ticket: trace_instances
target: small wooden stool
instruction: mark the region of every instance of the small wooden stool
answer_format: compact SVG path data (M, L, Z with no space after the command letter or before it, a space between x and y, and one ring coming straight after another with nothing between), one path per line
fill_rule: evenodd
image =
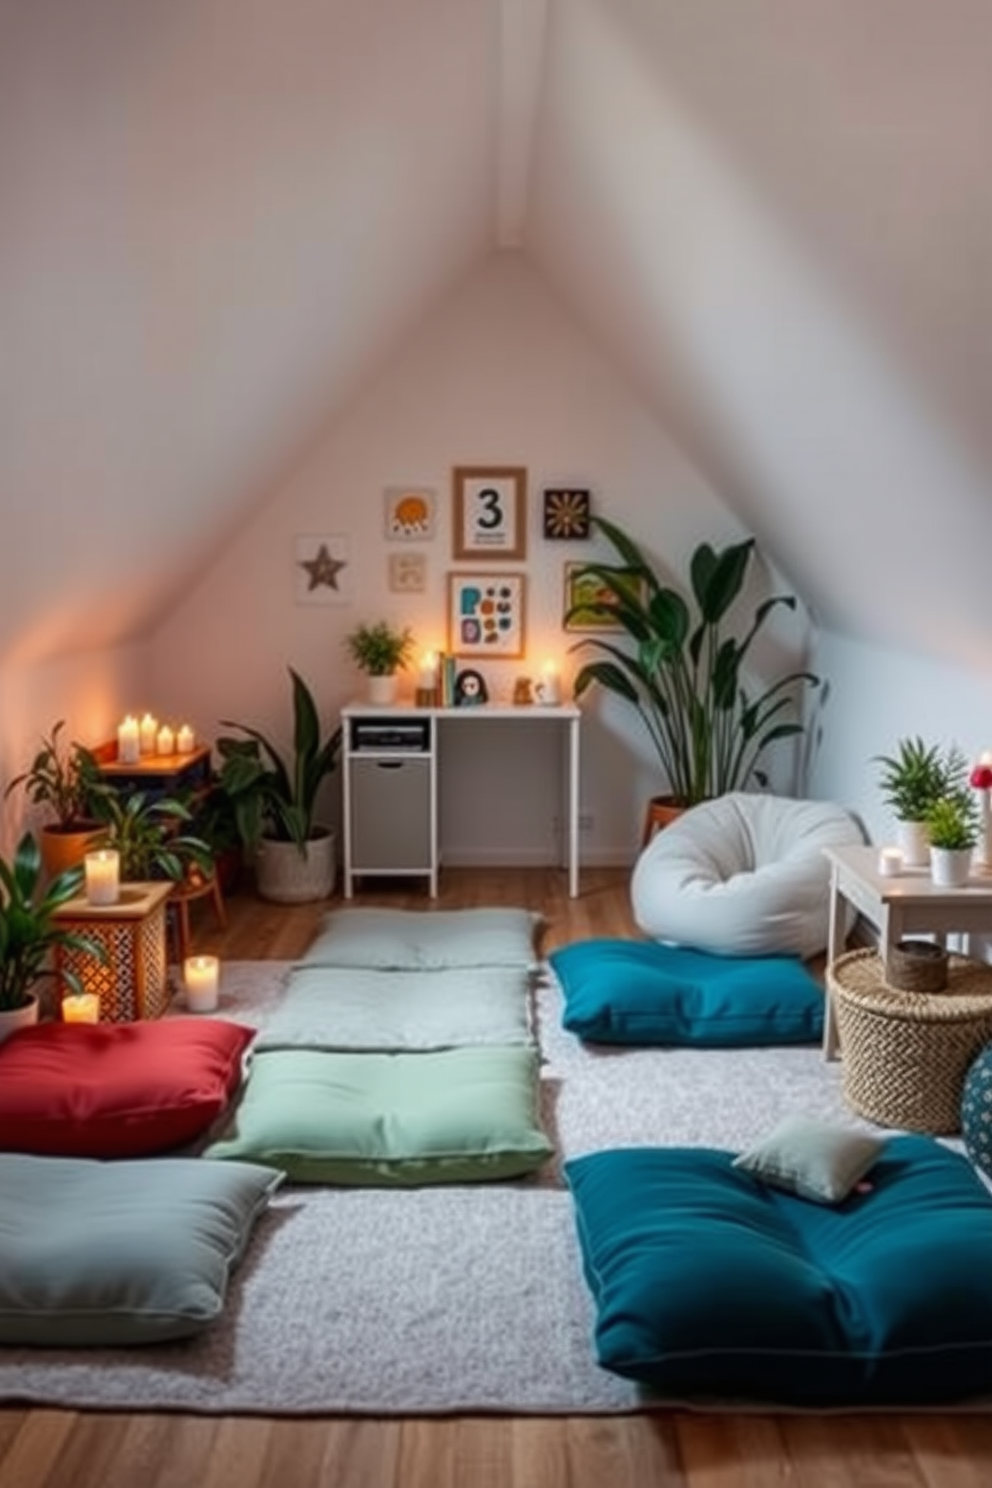
M215 869L212 873L191 880L185 879L173 885L169 903L174 910L178 945L179 961L183 960L190 954L191 934L190 930L189 907L191 902L207 897L211 898L219 926L225 929L227 924L226 911L218 873Z

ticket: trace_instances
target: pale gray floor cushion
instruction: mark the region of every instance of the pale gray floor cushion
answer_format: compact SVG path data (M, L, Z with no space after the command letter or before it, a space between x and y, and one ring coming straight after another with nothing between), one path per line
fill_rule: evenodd
M540 916L517 908L485 908L451 911L353 908L334 910L324 917L320 930L298 964L390 970L438 970L490 966L536 969L538 964L535 942Z
M737 792L695 806L654 837L636 863L630 888L635 922L649 938L727 955L793 954L807 959L827 947L830 871L823 849L863 842L860 824L846 811L834 803Z
M296 968L289 977L283 999L256 1041L256 1049L303 1047L359 1051L437 1050L472 1045L511 1045L532 1043L530 1007L531 975L525 970L497 967L428 971L403 971L307 966Z
M109 1162L0 1153L0 1343L53 1346L118 1346L181 1338L200 1332L222 1314L231 1272L241 1258L253 1226L283 1177L269 1166L238 1162L228 1167L192 1158L160 1158Z

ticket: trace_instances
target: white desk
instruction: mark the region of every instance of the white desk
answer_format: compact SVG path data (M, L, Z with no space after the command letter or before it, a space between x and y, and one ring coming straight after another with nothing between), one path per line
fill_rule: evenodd
M554 706L486 704L473 706L424 708L400 705L385 708L355 702L342 709L344 736L342 755L343 799L343 870L345 899L353 897L355 876L417 875L429 877L431 897L437 897L439 864L437 772L444 767L443 735L447 728L511 727L516 723L549 723L563 730L563 817L567 825L564 856L570 898L578 895L579 853L580 708L573 703ZM372 791L365 788L364 773L377 761L386 769L407 770L408 785L392 787L405 793L399 800L406 819L405 840L399 843L395 861L390 861L387 822L369 834L360 818ZM407 725L421 725L423 741L410 745L388 741L390 725L400 734ZM383 742L368 742L369 727L384 729Z
M879 932L879 948L884 964L891 946L907 935L933 933L941 942L949 932L980 933L992 931L992 875L975 873L962 888L946 888L932 883L929 868L904 870L899 876L884 876L878 872L879 848L874 846L847 846L824 849L832 868L829 914L828 965L843 952L843 901L847 901L876 926ZM824 1025L824 1056L829 1059L836 1057L838 1045L836 1020L828 986Z

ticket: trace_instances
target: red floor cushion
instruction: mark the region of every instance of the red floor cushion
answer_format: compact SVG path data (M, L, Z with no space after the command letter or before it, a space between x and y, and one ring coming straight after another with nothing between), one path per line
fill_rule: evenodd
M134 1157L165 1151L196 1139L217 1119L241 1084L244 1054L256 1031L221 1019L177 1018L162 1021L94 1025L51 1023L22 1029L0 1044L0 1150L41 1155L104 1158Z

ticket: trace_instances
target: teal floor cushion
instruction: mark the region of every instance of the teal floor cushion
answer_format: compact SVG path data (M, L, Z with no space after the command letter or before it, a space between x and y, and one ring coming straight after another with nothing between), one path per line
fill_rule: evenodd
M553 1150L538 1122L538 1055L536 1049L521 1045L450 1049L442 1052L397 1053L341 1053L309 1048L261 1051L253 1059L241 1102L222 1136L208 1147L204 1156L269 1164L297 1182L371 1186L419 1185L494 1180L520 1177L543 1165Z
M800 959L788 956L740 957L714 955L692 949L630 940L601 938L574 943L552 952L548 959L561 985L564 998L563 1026L582 1039L607 1043L715 1047L761 1046L815 1042L822 1036L824 993Z
M989 1393L992 1380L992 1199L966 1159L926 1136L892 1137L866 1176L840 1203L812 1202L734 1166L734 1154L707 1148L628 1148L595 1153L566 1163L585 1275L596 1304L595 1347L600 1365L670 1397L757 1400L808 1407L949 1403Z

